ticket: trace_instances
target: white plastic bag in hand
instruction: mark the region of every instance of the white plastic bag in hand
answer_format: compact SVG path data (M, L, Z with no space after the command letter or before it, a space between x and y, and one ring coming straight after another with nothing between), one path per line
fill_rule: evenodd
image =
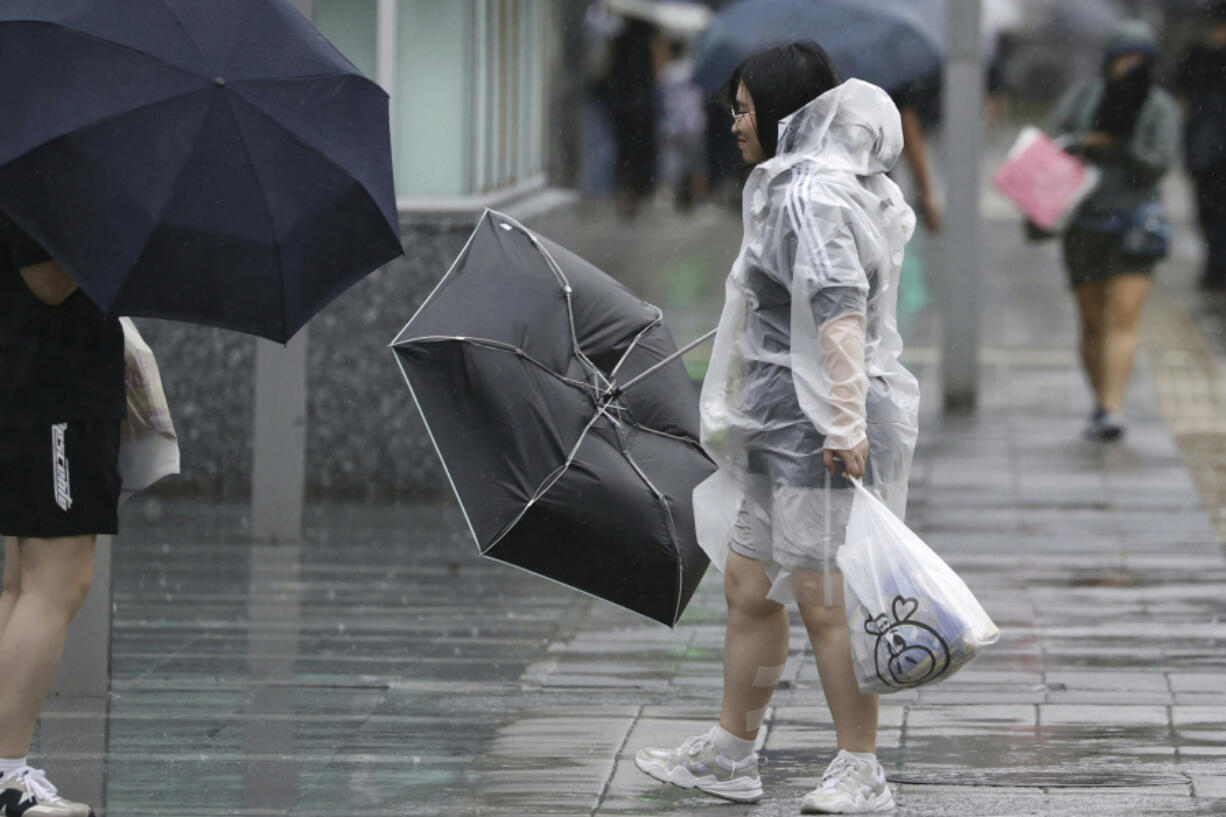
M860 691L866 694L886 694L946 679L998 639L999 630L958 575L878 499L856 480L854 500L847 529L847 539L836 558L844 577L852 656Z
M124 333L125 371L125 388L127 399L127 415L120 428L119 468L122 480L122 491L125 497L146 488L165 476L180 473L180 454L177 435L174 428L154 354L129 318L120 318Z

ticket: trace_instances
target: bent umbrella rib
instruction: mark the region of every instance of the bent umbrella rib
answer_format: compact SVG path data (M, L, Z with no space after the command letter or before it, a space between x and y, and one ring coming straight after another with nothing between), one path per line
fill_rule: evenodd
M572 296L573 290L563 270L545 247L541 245L535 234L517 221L507 216L500 214L507 222L521 230L529 239L535 249L541 254L549 268L562 286L565 298L572 350L576 357L585 365L596 380L606 388L612 388L613 382L585 354L579 344L575 322Z
M651 491L653 496L664 513L670 541L677 562L677 579L676 594L674 602L673 618L674 624L678 616L678 609L681 602L682 590L684 586L685 562L678 541L678 537L674 520L665 495L658 489L638 464L624 444L619 441L619 448L627 461Z
M474 229L463 247L446 272L392 341L388 345L391 349L403 342L401 339L412 324L433 300L438 292L452 275L462 261L467 255L468 251L479 233L479 229ZM477 226L488 219L492 211L487 207Z
M459 505L463 516L478 549L481 554L481 543L467 510L462 496L456 485L438 442L431 427L427 416L423 409L401 360L395 355L397 364L405 381L418 412L422 419L428 435L443 468L445 474Z
M616 364L610 371L610 379L614 381L621 367L628 359L631 354L646 335L653 330L663 325L663 312L658 307L652 306L656 313L656 319L647 324L637 333Z
M521 348L501 341L467 336L432 335L415 337L410 339L394 342L394 347L402 347L417 344L449 342L466 343L483 348L515 355L538 367L559 381L589 392L593 391L593 386L589 383L570 378L555 371L548 366L534 358Z
M623 391L664 367L664 366L705 342L716 334L717 330L712 329L699 338L659 361L620 386L620 390Z
M578 437L571 450L565 460L545 478L519 512L492 538L490 544L481 552L485 553L492 549L511 531L538 500L546 494L569 468L573 463L581 446L586 439L589 432L603 413L598 411L588 422Z

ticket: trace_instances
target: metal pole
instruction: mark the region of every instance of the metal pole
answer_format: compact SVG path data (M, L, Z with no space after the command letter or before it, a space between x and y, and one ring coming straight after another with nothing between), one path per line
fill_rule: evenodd
M942 329L942 374L945 411L973 411L977 405L981 259L980 164L983 148L984 71L982 66L980 28L981 0L947 0L947 59L943 91L945 164L948 183L947 219L943 237L941 303Z
M307 329L303 328L285 347L265 340L257 340L256 356L251 521L253 539L264 542L292 542L301 540L305 482L306 378Z
M251 684L243 710L244 804L250 813L283 814L299 802L306 777L300 783L298 747L299 724L286 716L293 712L293 704L288 702L284 683L293 681L301 647L301 553L298 545L274 547L255 545L249 549L248 617L248 679Z

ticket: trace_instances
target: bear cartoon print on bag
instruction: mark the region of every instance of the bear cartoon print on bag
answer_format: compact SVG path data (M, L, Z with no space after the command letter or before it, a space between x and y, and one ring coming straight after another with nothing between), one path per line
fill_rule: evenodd
M961 578L928 546L859 481L854 481L855 495L847 528L847 540L836 557L843 576L853 664L861 693L885 694L940 681L950 677L998 639L1000 632Z
M893 620L885 612L863 623L864 632L876 637L875 651L876 673L881 683L900 689L936 681L949 669L950 659L949 646L936 629L915 618L919 608L919 600L898 595L893 599L891 609Z

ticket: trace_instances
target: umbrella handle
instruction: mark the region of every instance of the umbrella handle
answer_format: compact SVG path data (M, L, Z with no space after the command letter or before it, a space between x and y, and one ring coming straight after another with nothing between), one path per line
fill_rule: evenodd
M620 386L616 387L613 391L620 394L630 387L663 367L675 359L681 356L710 339L716 334L717 329L712 329L697 339L668 356Z

